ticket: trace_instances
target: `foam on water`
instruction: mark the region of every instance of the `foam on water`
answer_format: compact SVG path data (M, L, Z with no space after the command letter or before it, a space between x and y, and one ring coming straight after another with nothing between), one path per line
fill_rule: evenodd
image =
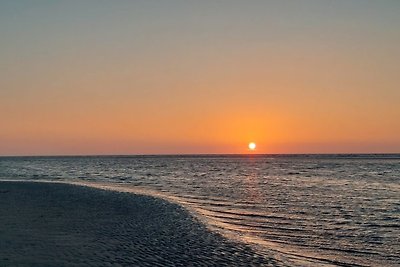
M400 155L328 155L276 156L175 156L97 157L46 157L0 158L0 177L12 179L55 181L71 183L156 196L181 204L197 216L213 230L218 231L228 237L250 243L259 249L272 253L286 266L396 266L400 264Z

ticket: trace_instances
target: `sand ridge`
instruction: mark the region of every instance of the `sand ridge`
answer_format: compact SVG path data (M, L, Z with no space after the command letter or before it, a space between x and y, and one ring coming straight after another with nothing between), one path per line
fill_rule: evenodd
M0 186L0 266L278 266L276 261L259 254L244 244L236 243L210 231L180 206L155 197L97 189L75 185L51 183L1 181Z

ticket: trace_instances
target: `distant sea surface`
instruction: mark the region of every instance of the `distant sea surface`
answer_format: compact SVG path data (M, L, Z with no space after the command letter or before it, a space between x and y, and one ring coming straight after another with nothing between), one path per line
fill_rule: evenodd
M118 188L134 188L169 196L196 213L212 229L264 251L279 260L283 266L400 266L400 154L383 155L253 155L145 156L99 156L77 157L0 157L0 178L10 180L42 180L86 183L91 184L99 183Z

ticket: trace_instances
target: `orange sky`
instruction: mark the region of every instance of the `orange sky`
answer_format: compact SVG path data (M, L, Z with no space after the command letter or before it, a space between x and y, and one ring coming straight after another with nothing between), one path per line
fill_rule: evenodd
M169 4L138 2L66 2L49 5L33 4L16 4L12 1L0 3L0 33L4 42L0 48L1 71L0 76L0 155L121 154L230 153L246 153L248 141L257 142L257 153L353 153L400 152L400 83L398 72L400 34L396 26L400 25L400 4L396 2L377 3L372 1L327 2L305 1L301 4L290 1L265 2L256 1L184 3L172 0Z

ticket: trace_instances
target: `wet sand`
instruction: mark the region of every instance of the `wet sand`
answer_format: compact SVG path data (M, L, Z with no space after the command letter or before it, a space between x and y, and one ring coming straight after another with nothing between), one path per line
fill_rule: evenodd
M211 232L180 206L154 197L103 190L74 185L30 182L0 182L0 266L276 266L275 261L259 254L246 245L228 240L217 233Z

